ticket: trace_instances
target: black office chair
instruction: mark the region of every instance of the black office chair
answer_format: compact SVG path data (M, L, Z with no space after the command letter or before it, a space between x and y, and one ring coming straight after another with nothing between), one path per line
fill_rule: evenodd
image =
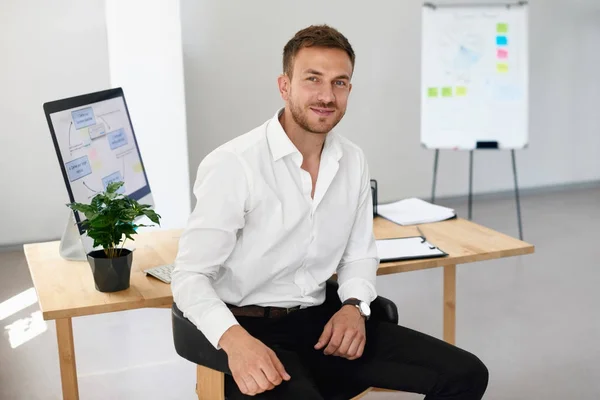
M227 354L222 350L216 350L206 338L183 314L173 302L172 311L172 325L174 342L176 351L180 356L197 365L197 379L196 390L199 400L225 400L226 396L224 388L224 374L231 374L228 365ZM398 314L396 305L391 301L382 297L377 297L371 304L371 318L398 324ZM335 400L346 400L354 398L369 389L368 387L341 388L332 386L324 389L323 395L328 399ZM326 302L340 302L337 292L338 286L337 282L329 279L326 286Z

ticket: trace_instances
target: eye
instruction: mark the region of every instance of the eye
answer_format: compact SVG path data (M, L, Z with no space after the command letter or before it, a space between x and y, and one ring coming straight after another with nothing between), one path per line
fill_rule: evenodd
M318 78L314 76L311 76L306 79L313 82L317 82L318 80Z
M341 80L337 80L339 81L335 81L335 85L341 87L342 87L346 86L346 82Z

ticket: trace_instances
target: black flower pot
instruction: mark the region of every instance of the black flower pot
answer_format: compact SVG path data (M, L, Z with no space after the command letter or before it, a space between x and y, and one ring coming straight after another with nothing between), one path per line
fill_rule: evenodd
M107 257L103 250L92 251L86 256L91 267L94 279L96 289L101 292L114 292L127 289L130 285L130 276L133 254L130 250L124 249L120 252L120 257L110 258Z

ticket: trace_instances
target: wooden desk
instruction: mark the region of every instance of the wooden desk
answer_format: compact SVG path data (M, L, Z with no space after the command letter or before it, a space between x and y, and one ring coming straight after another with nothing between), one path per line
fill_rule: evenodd
M151 307L170 307L173 300L170 286L144 274L142 270L155 266L173 262L177 252L181 229L143 233L136 236L130 288L124 291L113 293L100 293L95 288L89 263L66 261L59 256L59 241L24 245L24 250L44 320L56 320L57 336L63 395L64 400L79 399L72 325L73 317ZM422 225L421 229L429 241L447 252L450 256L436 259L382 263L377 274L382 275L440 267L444 267L444 340L455 344L455 331L456 265L466 263L534 253L534 246L468 221L460 219ZM414 236L419 234L415 227L403 227L377 217L374 222L374 231L377 238Z

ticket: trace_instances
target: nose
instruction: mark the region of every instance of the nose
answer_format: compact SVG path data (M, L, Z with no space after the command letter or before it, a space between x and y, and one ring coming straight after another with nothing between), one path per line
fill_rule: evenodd
M333 88L329 85L322 85L318 94L317 100L325 104L331 104L335 102L335 96L333 90Z

